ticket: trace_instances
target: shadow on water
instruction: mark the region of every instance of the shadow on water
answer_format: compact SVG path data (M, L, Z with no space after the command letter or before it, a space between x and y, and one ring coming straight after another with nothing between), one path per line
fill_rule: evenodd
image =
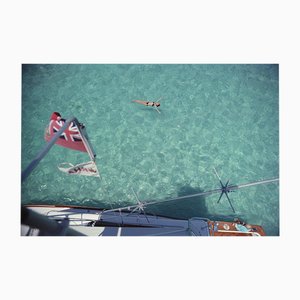
M207 214L207 208L205 202L205 197L201 196L195 197L186 197L188 198L159 203L146 207L146 212L152 214L159 215L176 218L187 219L193 217L199 216L203 216ZM185 196L189 195L203 192L203 190L199 188L194 188L190 186L182 186L178 192L178 197Z
M193 197L189 197L182 199L154 204L146 207L146 213L163 216L174 218L187 219L194 217L198 217L207 218L211 220L231 221L238 216L234 214L222 215L209 213L206 205L206 201L213 201L212 199L208 199L213 196L204 197L206 196L197 196ZM178 192L178 197L187 196L204 192L204 190L200 188L196 188L186 185L180 188Z

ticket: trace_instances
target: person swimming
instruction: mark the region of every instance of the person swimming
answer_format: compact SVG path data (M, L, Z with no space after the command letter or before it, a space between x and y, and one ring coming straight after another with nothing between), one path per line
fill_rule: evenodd
M160 103L158 102L147 101L139 100L134 100L131 102L134 102L145 105L146 106L151 106L155 107L153 106L159 107L160 105Z
M133 100L132 102L138 103L143 105L148 106L154 107L157 111L159 113L161 112L156 108L160 106L160 103L158 102L149 101L137 100Z

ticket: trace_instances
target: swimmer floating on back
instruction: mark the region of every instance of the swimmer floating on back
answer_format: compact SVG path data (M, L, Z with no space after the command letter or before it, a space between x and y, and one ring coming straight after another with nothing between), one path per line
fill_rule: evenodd
M154 107L157 111L159 114L160 112L157 107L161 106L160 105L159 101L161 98L158 100L157 101L157 102L147 101L139 100L135 100L131 101L134 102L147 106Z

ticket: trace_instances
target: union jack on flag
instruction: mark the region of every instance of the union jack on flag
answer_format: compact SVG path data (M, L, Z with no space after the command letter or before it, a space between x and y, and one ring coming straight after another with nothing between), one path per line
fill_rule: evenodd
M72 121L71 123L67 129L61 134L60 138L67 140L65 141L70 141L74 142L78 141L82 141L82 139L77 127ZM52 125L53 131L54 133L58 132L61 127L63 126L64 122L63 120L55 121L52 120L51 122L54 122L53 127Z
M61 134L60 138L56 141L56 144L60 145L60 146L84 152L88 152L83 141L80 133L78 130L77 126L72 122L65 131ZM65 120L61 119L62 120L51 120L47 129L45 133L45 137L46 141L50 141L50 140L60 129L64 124Z

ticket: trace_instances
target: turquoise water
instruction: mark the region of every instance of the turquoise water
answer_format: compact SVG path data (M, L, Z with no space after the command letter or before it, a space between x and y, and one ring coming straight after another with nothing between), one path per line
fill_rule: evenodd
M214 166L225 183L229 178L231 184L241 184L258 180L279 177L279 74L278 65L125 65L23 65L22 72L22 171L45 145L43 135L52 111L59 111L65 118L75 116L85 124L92 144L97 154L97 163L103 179L80 176L68 176L57 170L57 165L63 162L79 163L88 160L87 154L55 146L21 186L22 203L63 204L94 206L106 208L115 207L136 203L132 188L141 200L160 200L218 188L220 183L213 171ZM239 217L247 222L262 225L268 235L279 235L279 183L243 188L229 195L235 210L235 215L224 196L218 205L218 194L149 206L146 212L185 218L196 216L208 217L217 220L231 220L235 217ZM131 102L136 99L155 101L162 97L159 115L154 109Z

